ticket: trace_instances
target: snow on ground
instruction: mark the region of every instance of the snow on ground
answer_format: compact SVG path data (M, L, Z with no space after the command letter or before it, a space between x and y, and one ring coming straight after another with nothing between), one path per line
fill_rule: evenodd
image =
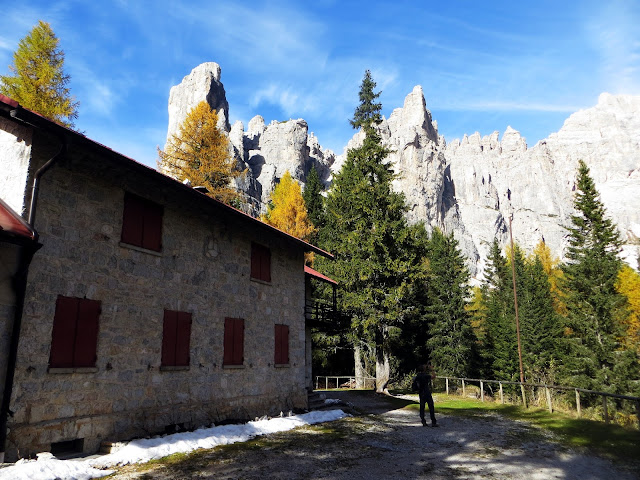
M58 460L49 453L38 454L38 460L21 460L12 466L0 469L0 480L86 480L109 475L112 471L103 469L115 466L148 461L176 453L184 453L203 448L211 448L222 445L246 441L257 436L290 430L299 426L336 420L347 416L342 410L331 410L329 411L314 411L305 414L252 421L245 424L218 426L199 429L193 432L180 433L145 439L132 440L115 453L85 460Z

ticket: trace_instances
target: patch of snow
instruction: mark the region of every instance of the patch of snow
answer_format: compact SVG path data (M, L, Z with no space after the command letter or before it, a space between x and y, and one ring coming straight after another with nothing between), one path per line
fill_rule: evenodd
M335 404L339 404L343 402L339 399L333 399L329 398L331 399L326 399L324 400L324 404L328 405Z
M290 430L303 425L308 425L337 420L347 415L341 410L331 410L329 411L314 411L306 414L258 420L239 425L226 425L199 429L193 432L180 433L145 439L140 439L129 442L115 453L87 460L59 460L49 453L38 454L38 460L21 460L12 466L0 469L0 480L87 480L112 474L111 470L99 470L115 466L152 460L176 453L184 453L203 448L212 448L217 446L246 441L257 436Z

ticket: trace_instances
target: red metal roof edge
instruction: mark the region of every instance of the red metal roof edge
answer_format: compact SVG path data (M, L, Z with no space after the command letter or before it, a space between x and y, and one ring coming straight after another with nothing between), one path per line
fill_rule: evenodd
M317 271L312 268L305 265L304 267L304 271L305 273L318 279L338 286L338 282L324 275Z
M0 197L0 231L8 232L31 240L35 240L36 236L35 230L19 215L5 202Z
M94 145L121 159L132 163L136 168L140 168L152 175L159 175L171 181L176 185L191 190L194 194L205 195L200 192L195 191L192 187L185 185L178 181L152 168L114 150L78 132L57 123L29 109L22 107L19 103L7 96L0 94L0 102L12 108L19 108L36 116L47 125L66 130L66 132ZM217 205L217 207L225 209L235 215L240 215L250 221L267 228L278 234L282 235L295 242L300 244L307 250L313 251L328 258L334 258L332 254L321 249L284 231L263 222L249 215L214 198L206 196L210 201Z

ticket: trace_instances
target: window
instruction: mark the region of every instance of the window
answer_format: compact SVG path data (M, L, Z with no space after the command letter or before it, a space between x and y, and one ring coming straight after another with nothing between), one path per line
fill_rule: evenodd
M153 202L129 193L125 193L124 201L123 222L121 240L124 243L155 251L161 251L162 228L163 207Z
M243 353L244 341L244 320L237 318L225 318L224 339L224 350L223 365L242 365L244 361Z
M162 345L161 362L161 366L188 366L190 362L190 344L191 322L192 322L191 313L168 310L164 310L164 315Z
M72 368L95 367L97 358L98 323L101 310L101 301L67 297L59 295L57 299L52 334L52 339L49 366L53 368Z
M252 243L251 246L251 278L267 282L271 282L271 275L270 271L271 257L270 249L260 244Z
M274 359L276 365L281 364L279 365L289 364L289 326L287 325L276 324L275 327L275 361Z

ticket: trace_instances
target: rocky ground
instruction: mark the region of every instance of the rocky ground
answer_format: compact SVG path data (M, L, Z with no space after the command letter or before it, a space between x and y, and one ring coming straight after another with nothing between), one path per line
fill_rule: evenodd
M414 402L412 397L391 400L374 394L356 395L349 392L330 392L326 396L344 401L342 408L355 414L350 418L321 425L311 426L256 439L248 442L145 465L124 467L112 478L120 480L193 478L204 479L295 479L308 478L325 480L384 478L441 479L572 479L581 480L611 478L618 480L640 478L639 472L583 452L576 452L560 445L549 435L523 422L516 422L491 414L471 418L438 415L439 428L422 427L415 409L399 408Z

